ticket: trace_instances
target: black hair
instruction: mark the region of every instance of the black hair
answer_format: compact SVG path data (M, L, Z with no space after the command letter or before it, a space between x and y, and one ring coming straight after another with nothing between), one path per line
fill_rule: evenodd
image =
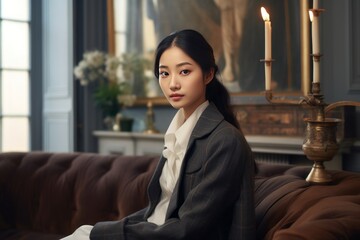
M217 76L218 70L218 66L216 65L212 47L200 33L194 30L188 29L175 32L164 38L158 45L155 57L154 68L154 73L157 78L159 77L159 64L160 58L164 51L173 46L175 46L181 49L196 62L198 63L201 68L204 75L214 72L214 78L207 84L206 91L206 99L210 102L214 103L215 105L222 114L226 120L240 130L239 124L230 105L230 96L228 91L218 79Z

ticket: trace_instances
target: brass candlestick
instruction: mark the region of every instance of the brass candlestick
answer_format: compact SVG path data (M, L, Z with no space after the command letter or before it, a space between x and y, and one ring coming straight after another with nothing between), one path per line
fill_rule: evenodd
M153 105L151 101L148 101L147 105L146 122L146 130L143 132L149 134L159 133L159 131L155 128L154 123L154 118L155 118L153 110Z
M324 102L324 98L322 94L320 94L320 83L312 83L312 94L307 94L309 95L300 102L305 103L310 106L312 106L311 111L312 109L311 117L303 120L307 123L304 142L302 148L308 159L314 162L312 169L306 179L308 182L319 183L327 183L331 182L331 177L327 172L323 163L326 161L330 161L336 154L339 148L336 138L337 125L342 120L336 119L326 118L324 109L326 105ZM312 56L315 57L319 59L318 56Z
M265 95L267 101L273 104L305 104L310 106L310 117L303 120L306 124L305 137L302 148L306 157L314 162L312 169L306 179L306 181L314 183L327 183L331 182L331 177L325 169L323 162L325 161L329 161L337 154L339 147L336 137L337 126L341 121L340 119L326 118L326 113L339 106L360 106L360 102L348 101L342 101L327 105L324 101L324 96L321 94L320 83L314 80L311 91L308 95L298 100L279 98L274 97L271 90L266 90ZM311 54L314 63L319 63L322 56L322 53ZM314 15L318 17L325 9L311 9Z
M313 161L314 163L310 172L306 179L306 181L319 184L323 184L331 182L331 177L326 170L323 163L326 161L330 161L337 153L339 149L339 145L337 142L336 135L337 127L341 120L333 118L326 118L326 113L337 107L344 106L360 106L360 102L348 101L342 101L333 103L328 105L324 102L324 98L322 94L320 94L320 83L312 83L312 92L298 101L290 99L278 98L274 98L271 90L267 90L265 94L267 101L273 104L305 104L310 106L310 117L305 119L306 126L304 143L302 147L305 155L308 159Z

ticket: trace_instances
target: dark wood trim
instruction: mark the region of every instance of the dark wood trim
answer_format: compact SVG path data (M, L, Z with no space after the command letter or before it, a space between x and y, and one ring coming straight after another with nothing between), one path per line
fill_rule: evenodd
M114 4L114 0L107 0L107 21L108 39L108 50L109 54L114 55L116 54L115 34L115 27Z

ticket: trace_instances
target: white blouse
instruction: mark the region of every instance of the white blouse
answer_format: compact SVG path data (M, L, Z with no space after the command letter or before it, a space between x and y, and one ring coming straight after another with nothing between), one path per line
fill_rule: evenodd
M165 221L166 214L170 199L178 179L182 162L187 149L190 136L198 120L203 112L210 103L206 101L196 109L186 121L182 111L183 110L179 110L174 117L164 137L165 147L162 154L167 160L165 163L159 180L162 192L160 200L151 216L146 220L161 226Z

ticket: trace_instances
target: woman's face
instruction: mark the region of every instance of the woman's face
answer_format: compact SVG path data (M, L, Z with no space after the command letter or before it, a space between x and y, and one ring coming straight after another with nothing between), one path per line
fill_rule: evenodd
M159 60L159 84L165 96L169 102L174 108L178 109L182 108L186 119L195 111L197 107L205 101L206 86L211 80L214 74L209 74L205 77L199 65L179 48L174 46L166 50L161 56Z

